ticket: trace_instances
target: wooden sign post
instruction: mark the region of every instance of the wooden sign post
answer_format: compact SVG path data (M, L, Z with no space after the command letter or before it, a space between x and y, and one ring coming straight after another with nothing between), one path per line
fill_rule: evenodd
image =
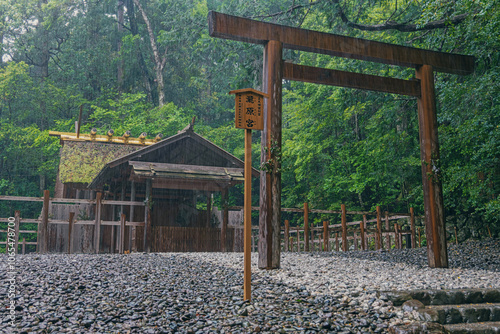
M244 185L244 300L251 301L251 208L251 188L252 166L251 147L252 129L257 130L263 130L264 126L263 109L263 98L269 95L252 89L241 89L228 92L235 95L235 127L245 129L245 146Z

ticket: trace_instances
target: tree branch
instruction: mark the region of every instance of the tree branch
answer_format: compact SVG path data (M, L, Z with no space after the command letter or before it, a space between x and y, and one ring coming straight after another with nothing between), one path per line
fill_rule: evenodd
M367 31L376 31L393 30L397 30L403 32L412 32L445 28L451 24L458 24L465 20L468 17L469 13L462 14L446 19L429 22L421 26L417 26L416 24L403 23L399 23L392 21L388 21L382 24L368 25L351 22L339 6L339 15L342 21L348 26L357 29Z
M298 9L305 8L309 8L314 5L318 4L323 1L321 0L316 0L316 1L306 4L293 5L290 8L285 11L278 12L267 15L260 15L249 17L252 18L267 18L279 16L286 14L288 14Z

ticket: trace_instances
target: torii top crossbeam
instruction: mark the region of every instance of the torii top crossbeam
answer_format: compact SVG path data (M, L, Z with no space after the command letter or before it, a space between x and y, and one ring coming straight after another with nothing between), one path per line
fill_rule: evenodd
M435 71L457 74L471 74L474 70L474 57L470 56L439 52L396 45L357 38L302 29L252 20L211 11L209 15L209 36L257 44L265 44L268 40L280 41L284 48L331 55L340 57L356 59L414 68L424 64L432 66Z

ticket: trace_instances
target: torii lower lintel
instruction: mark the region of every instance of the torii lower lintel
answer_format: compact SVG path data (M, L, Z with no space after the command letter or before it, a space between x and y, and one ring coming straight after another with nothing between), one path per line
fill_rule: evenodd
M262 136L262 147L261 162L268 168L261 172L260 186L259 247L259 268L271 269L280 267L281 179L279 160L272 154L280 154L281 150L281 111L282 97L281 87L283 79L387 92L417 97L421 153L428 256L429 267L448 267L443 202L437 163L439 158L439 152L433 74L433 70L457 74L468 74L473 72L475 59L471 56L452 54L401 46L261 22L211 11L208 15L210 36L265 45L264 54L263 91L271 97L265 102L264 114L265 120ZM343 57L416 68L416 80L405 80L308 67L283 62L282 57L283 48L326 54Z

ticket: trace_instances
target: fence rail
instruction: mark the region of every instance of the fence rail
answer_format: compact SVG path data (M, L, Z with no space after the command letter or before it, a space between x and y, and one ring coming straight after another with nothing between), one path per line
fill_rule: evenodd
M49 224L56 225L68 225L68 253L71 253L71 247L73 236L73 226L84 225L88 225L95 226L97 230L102 226L120 226L120 237L118 240L118 249L123 252L123 243L125 243L124 232L125 227L144 227L146 222L126 221L122 219L115 221L101 220L99 213L94 220L82 220L74 219L74 213L71 211L67 220L55 219L49 219L48 214L50 203L73 204L87 204L94 205L99 208L97 212L101 211L103 205L116 205L145 206L145 202L133 201L101 200L57 198L50 198L48 191L44 191L44 197L1 196L0 200L7 201L43 202L42 214L36 219L25 219L20 217L20 211L16 211L15 229L16 243L15 247L16 253L19 253L19 244L21 244L21 251L24 255L26 251L26 245L36 245L37 251L42 253L48 251L48 230ZM19 241L21 234L36 234L37 238L36 241L27 241L22 237L22 243ZM36 230L20 229L20 225L29 223L38 225ZM0 241L0 245L5 245L6 249L9 243L7 237L5 241ZM95 245L97 251L99 248L100 238L96 238ZM0 222L8 222L10 217L8 218L0 218ZM0 230L0 233L8 233L8 230ZM115 238L113 233L111 238Z
M310 209L306 202L303 208L282 208L282 212L300 213L304 214L304 226L300 228L296 227L290 227L287 220L281 230L282 238L282 250L287 251L333 250L331 249L346 251L350 249L391 249L393 244L396 248L409 247L417 247L417 231L418 233L418 247L421 246L422 230L415 227L415 216L411 207L410 213L394 213L384 212L383 216L378 206L376 212L362 211L347 211L343 204L340 210L328 210ZM23 253L26 245L36 245L39 252L47 252L48 236L48 224L59 225L68 225L68 252L71 252L71 245L73 227L79 225L94 225L98 233L101 226L119 226L118 250L123 253L124 245L124 227L146 227L146 222L127 221L122 216L119 221L101 220L99 213L103 205L113 205L146 206L145 202L131 201L104 200L99 197L94 200L84 199L50 198L46 190L43 197L0 196L0 200L13 201L44 202L41 216L37 219L26 219L20 218L20 212L16 225L18 238L22 233L31 234L37 234L37 242L27 242L23 237ZM74 218L74 213L70 212L70 217L66 220L48 218L48 207L50 203L81 204L96 205L96 218L92 220L79 220ZM323 226L310 226L308 217L309 213L322 214L341 214L341 223L332 224L328 221L323 222ZM254 226L252 236L252 250L257 250L258 228ZM37 223L37 230L20 229L20 224ZM364 220L347 221L347 215L362 215ZM402 230L399 220L408 221L408 230ZM238 206L228 207L233 210L240 210L244 208ZM98 253L99 248L97 239L95 248ZM252 210L259 210L259 207L252 207ZM7 221L7 218L0 218L0 221ZM368 220L367 216L376 216ZM7 241L0 243L7 246ZM0 229L0 233L8 232ZM115 238L113 229L112 238ZM398 222L391 224L392 220Z

